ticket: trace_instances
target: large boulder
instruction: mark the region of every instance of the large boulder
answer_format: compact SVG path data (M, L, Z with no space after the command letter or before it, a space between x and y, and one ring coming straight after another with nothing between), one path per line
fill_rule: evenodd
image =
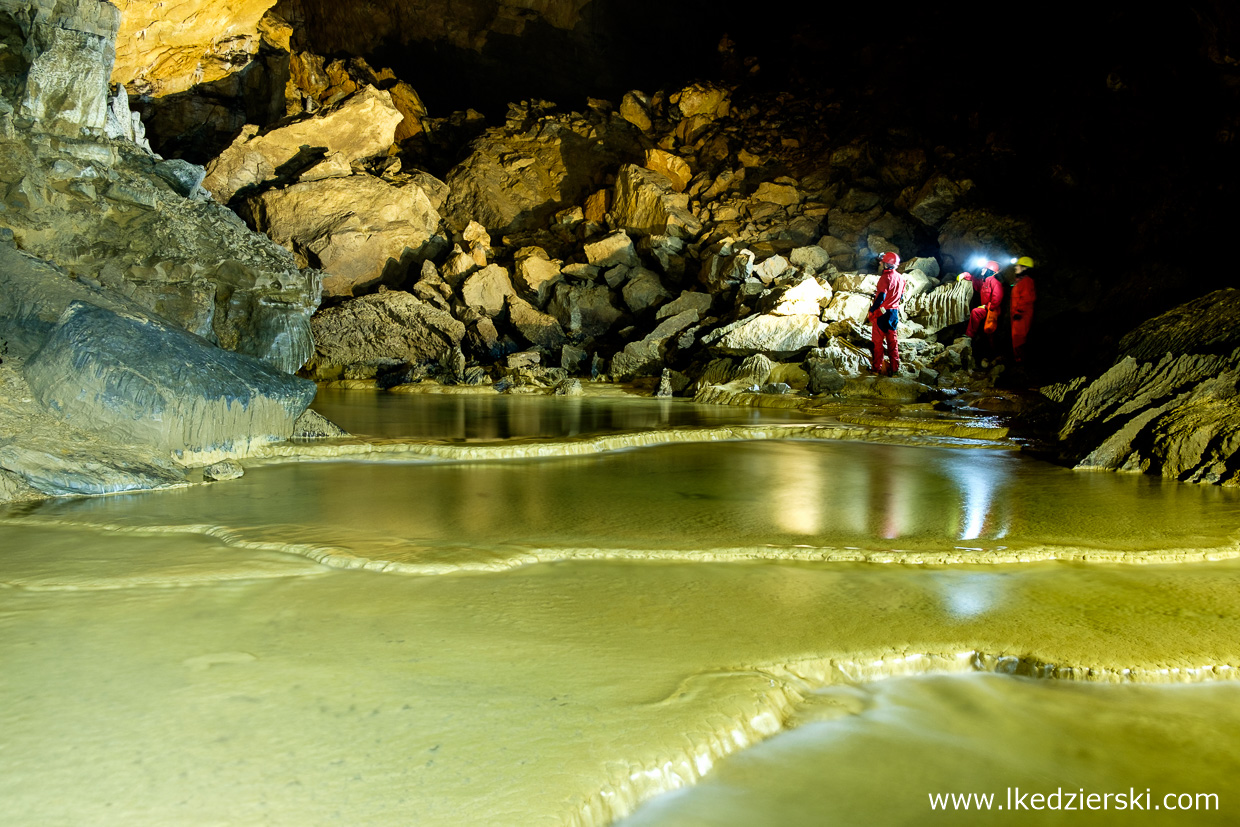
M817 345L819 338L826 326L815 313L796 315L757 315L748 317L714 331L703 339L704 343L713 347L715 351L730 355L748 355L762 353L777 359L793 356Z
M936 173L913 195L908 206L908 213L929 227L938 227L950 215L958 209L965 196L973 187L973 182L967 179L958 181L949 178L941 173Z
M543 227L556 212L581 203L587 194L597 189L597 182L623 157L635 153L631 130L607 130L577 114L554 114L537 107L512 106L508 124L490 129L472 144L470 155L447 174L446 181L451 191L442 211L452 226L459 229L474 219L499 236Z
M462 286L461 293L465 304L469 307L478 309L491 317L499 315L504 308L506 298L517 295L507 270L500 265L491 264L467 277Z
M672 183L666 176L632 164L627 164L621 167L617 176L611 216L615 225L638 235L657 236L669 235L681 238L693 238L702 231L702 224L688 209L688 194L676 192Z
M515 285L519 292L539 307L545 306L556 284L563 280L561 269L563 262L558 260L552 260L543 249L536 247L527 247L517 251L515 259Z
M281 372L260 360L220 349L201 338L149 316L115 312L76 300L70 304L41 348L28 359L24 374L37 400L76 427L106 434L111 441L156 447L186 460L222 454L243 455L258 446L290 437L297 418L315 397L314 384Z
M552 316L541 312L528 302L514 295L508 295L507 300L509 322L531 343L549 351L556 351L565 344L566 339L563 329L557 320Z
M370 175L356 175L344 178L331 178L267 191L254 199L256 227L295 254L299 266L315 266L323 271L323 295L330 297L353 296L372 289L379 283L397 287L411 264L444 240L437 235L441 218L425 192L417 185L394 186Z
M318 378L338 378L345 368L356 366L371 368L399 365L416 365L436 362L444 353L458 347L465 335L465 325L446 312L420 300L412 294L399 291L384 291L353 299L318 313L312 323L316 352L310 366Z
M600 336L606 333L621 316L621 311L613 303L613 294L605 285L560 283L556 288L554 295L547 308L548 312L556 318L569 336L578 339Z
M1059 435L1068 458L1079 468L1094 468L1152 473L1187 481L1240 485L1240 336L1240 290L1219 290L1147 322L1121 340L1116 364L1080 392L1064 420Z
M163 318L228 349L263 358L287 372L298 370L312 352L308 318L319 305L321 288L318 271L299 268L290 252L250 229L232 212L211 201L187 198L160 174L157 160L133 146L0 139L0 185L9 189L7 208L0 213L0 227L9 227L17 247L61 267L68 276L129 299Z
M109 78L115 58L116 40L122 14L113 4L99 0L2 0L0 10L8 25L18 25L21 31L13 33L24 42L4 46L7 52L15 44L21 57L15 55L5 60L4 75L17 68L5 97L14 97L20 114L33 120L44 130L71 137L99 137L103 135L107 118Z
M255 126L247 126L229 147L208 165L204 185L220 203L226 204L240 191L292 178L296 173L311 168L327 155L337 155L346 163L386 153L394 142L396 128L404 117L392 102L390 93L369 86L334 107L264 132Z
M641 340L629 343L613 357L610 371L613 379L624 379L639 376L654 376L660 374L671 349L669 344L700 320L696 311L687 310L678 314L663 319L657 327Z

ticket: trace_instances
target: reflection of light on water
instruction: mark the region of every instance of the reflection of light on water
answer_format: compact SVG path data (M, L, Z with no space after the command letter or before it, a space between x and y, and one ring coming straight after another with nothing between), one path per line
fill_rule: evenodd
M972 618L983 614L1000 603L1003 591L1003 578L992 573L969 572L941 572L934 575L932 579L939 592L945 608L949 614L956 618Z
M795 534L810 535L819 533L823 527L823 515L822 510L824 498L822 470L816 455L810 452L790 451L782 454L778 475L771 478L769 493L772 513L777 524L784 531Z
M977 457L959 458L946 463L946 470L959 486L962 496L962 525L958 539L969 540L981 537L989 517L999 476L995 458L983 454ZM997 536L1001 536L1007 532L1005 526Z

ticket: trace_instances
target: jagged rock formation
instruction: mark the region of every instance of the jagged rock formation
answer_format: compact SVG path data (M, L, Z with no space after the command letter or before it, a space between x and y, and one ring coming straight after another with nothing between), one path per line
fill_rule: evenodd
M18 247L65 268L69 274L132 299L149 310L225 348L266 359L286 371L296 370L310 354L308 319L320 300L318 273L298 269L289 254L250 232L235 214L199 199L192 165L163 161L129 142L105 138L110 101L105 73L82 70L109 58L117 21L114 7L99 0L82 0L41 3L7 0L0 17L11 37L24 34L18 53L34 57L6 64L4 91L14 95L0 137L0 183L6 190L0 225L9 229Z
M320 301L320 274L296 267L291 254L249 229L234 213L210 201L200 185L205 171L181 160L166 161L151 153L121 91L113 95L107 87L118 21L117 8L100 0L4 0L0 9L0 335L9 342L9 359L44 410L36 415L19 404L18 423L6 430L1 465L6 496L32 489L48 494L97 493L183 483L186 464L221 455L243 455L257 445L286 438L315 391L312 384L290 376L311 353L309 317ZM59 417L58 434L43 422L49 411ZM77 441L80 449L66 450L63 440Z
M1240 291L1228 288L1187 303L1141 325L1121 340L1119 358L1109 371L1083 387L1064 389L1076 395L1059 433L1076 467L1154 473L1187 481L1240 485Z

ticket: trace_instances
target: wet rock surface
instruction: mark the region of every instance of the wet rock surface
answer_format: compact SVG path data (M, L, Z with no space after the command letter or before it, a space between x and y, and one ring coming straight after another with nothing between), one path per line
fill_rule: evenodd
M1240 333L1240 292L1229 289L1214 292L1144 323L1120 341L1118 361L1099 378L1064 390L1074 398L1059 433L1076 467L1155 473L1187 481L1240 485Z

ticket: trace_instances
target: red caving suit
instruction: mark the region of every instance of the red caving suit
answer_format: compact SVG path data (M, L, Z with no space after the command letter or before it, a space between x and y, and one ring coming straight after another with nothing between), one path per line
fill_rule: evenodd
M1011 330L1014 361L1020 364L1023 360L1025 343L1032 323L1034 306L1036 299L1036 290L1033 278L1023 274L1014 284L1011 291Z
M971 277L971 281L980 294L981 304L971 311L965 335L972 339L984 331L987 335L987 341L992 353L994 349L994 338L1004 296L1004 286L995 274L981 281L980 287L976 276Z
M869 316L872 326L873 357L872 368L874 372L882 372L885 343L890 364L890 373L894 375L899 370L899 355L897 343L897 327L906 281L904 275L892 269L887 269L882 272L877 285L875 301L871 308Z

